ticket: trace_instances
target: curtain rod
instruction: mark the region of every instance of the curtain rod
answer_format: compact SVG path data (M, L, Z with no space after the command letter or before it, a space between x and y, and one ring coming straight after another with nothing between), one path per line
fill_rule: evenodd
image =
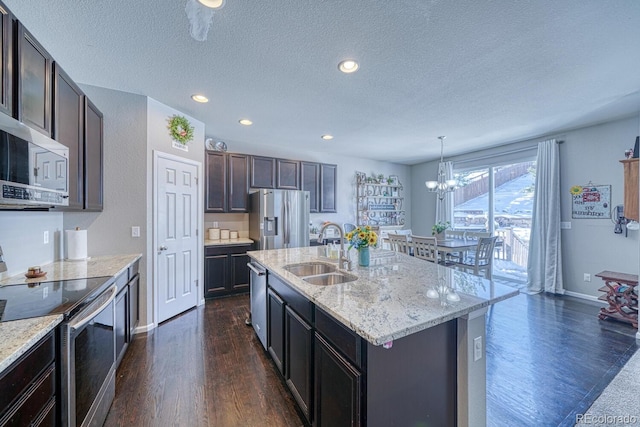
M483 156L477 157L461 160L452 160L453 163L458 164L462 164L472 162L504 156L523 152L530 151L537 149L537 144L527 147L523 147L518 149L514 149L507 151L497 153L493 154L488 154ZM565 141L561 140L556 140L556 144L561 144Z

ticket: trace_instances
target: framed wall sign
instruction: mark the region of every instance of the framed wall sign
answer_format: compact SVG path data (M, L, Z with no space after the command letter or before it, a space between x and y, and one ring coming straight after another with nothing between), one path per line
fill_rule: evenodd
M611 215L611 185L594 185L590 183L586 185L578 185L572 186L570 190L572 197L572 218L610 219Z

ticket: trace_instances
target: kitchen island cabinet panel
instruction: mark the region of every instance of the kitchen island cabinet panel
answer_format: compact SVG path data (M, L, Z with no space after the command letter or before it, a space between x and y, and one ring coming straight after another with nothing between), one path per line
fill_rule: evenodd
M18 21L17 55L18 59L18 95L17 100L18 112L17 119L48 136L51 136L52 90L52 70L53 58L23 25Z
M267 349L280 373L284 375L285 363L284 337L285 337L284 317L285 313L285 303L276 292L269 288L268 290L267 309L268 326L267 327Z
M69 203L67 209L82 210L84 206L84 125L83 111L84 105L84 93L63 70L57 62L53 64L54 75L54 103L53 138L69 148L69 168L68 172L69 182Z
M315 362L314 391L315 395L314 426L357 427L361 425L361 390L362 376L360 372L345 359L320 335L315 333Z
M310 421L311 413L312 385L311 372L313 349L313 328L293 311L289 305L285 309L285 358L286 362L285 375L285 381L292 393L307 420Z
M13 116L14 84L14 50L13 39L15 20L9 9L0 1L0 45L2 49L0 53L0 111L10 116Z
M84 146L85 154L84 161L85 165L84 170L84 208L88 211L103 211L103 115L95 105L85 96L84 117Z

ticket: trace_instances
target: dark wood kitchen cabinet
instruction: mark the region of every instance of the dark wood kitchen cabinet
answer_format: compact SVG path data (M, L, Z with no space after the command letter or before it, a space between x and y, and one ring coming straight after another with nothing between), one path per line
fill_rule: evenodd
M320 212L329 213L336 213L337 211L336 203L337 193L337 165L327 164L320 164Z
M316 331L315 336L315 355L314 392L315 396L314 415L314 426L361 426L361 397L362 375L359 370L350 363L330 344Z
M220 152L206 151L205 154L206 181L205 186L205 212L210 213L241 212L248 212L248 156L240 154L228 154Z
M127 348L129 341L128 339L129 329L128 325L129 321L127 308L129 299L128 296L128 288L125 281L125 287L120 288L115 300L115 340L116 362L116 366L119 366Z
M90 211L102 211L103 207L103 167L104 163L103 158L103 115L93 103L85 96L84 115L84 148L85 152L84 161L84 209Z
M139 261L136 261L125 271L115 278L115 283L118 289L118 293L115 300L115 336L116 367L120 365L128 347L134 338L135 328L138 324L139 302Z
M285 317L285 304L281 297L269 287L267 293L267 317L268 321L267 332L267 349L280 373L284 375L285 347L284 349L285 338Z
M290 307L290 306L286 306L285 311L285 358L286 362L285 379L287 385L291 391L300 408L307 419L307 421L311 421L312 378L312 372L311 367L313 351L313 341L314 333L312 327L299 315Z
M63 70L58 63L53 63L53 91L54 95L53 138L69 148L69 168L68 173L69 181L69 203L66 209L79 210L84 209L84 119L83 115L84 105L84 93Z
M300 162L294 160L278 159L276 161L276 173L277 179L276 188L281 189L300 190Z
M269 188L271 189L276 188L276 159L271 157L251 156L250 165L250 174L251 178L250 185L251 188Z
M17 84L18 92L17 101L18 119L32 128L37 130L51 137L52 97L52 70L53 58L20 22L18 22L17 41L18 75Z
M13 116L14 84L14 47L13 40L15 20L8 8L0 1L0 45L2 50L0 53L0 111L8 115Z
M58 407L56 397L57 382L55 361L56 349L56 336L55 331L51 331L23 355L0 374L0 426L19 426L36 425L51 426L56 425Z
M320 198L320 163L304 162L300 162L301 176L301 190L305 191L309 191L310 197L310 213L318 213L320 204L319 198Z
M252 244L240 244L227 246L218 245L205 247L204 276L205 285L204 288L204 298L212 298L249 292L249 274L247 265L249 258L246 252L251 249Z

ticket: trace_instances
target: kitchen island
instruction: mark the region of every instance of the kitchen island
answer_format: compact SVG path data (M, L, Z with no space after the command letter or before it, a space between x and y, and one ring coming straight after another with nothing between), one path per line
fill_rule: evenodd
M354 266L352 271L339 271L357 276L354 281L326 286L313 285L285 268L294 264L329 261L317 247L248 252L249 256L267 270L268 295L267 302L267 348L308 421L318 426L347 424L375 426L408 425L485 425L486 385L484 350L486 309L490 305L518 294L517 290L478 277L390 251L373 250L370 267ZM434 291L437 285L446 285L451 296L440 298Z

